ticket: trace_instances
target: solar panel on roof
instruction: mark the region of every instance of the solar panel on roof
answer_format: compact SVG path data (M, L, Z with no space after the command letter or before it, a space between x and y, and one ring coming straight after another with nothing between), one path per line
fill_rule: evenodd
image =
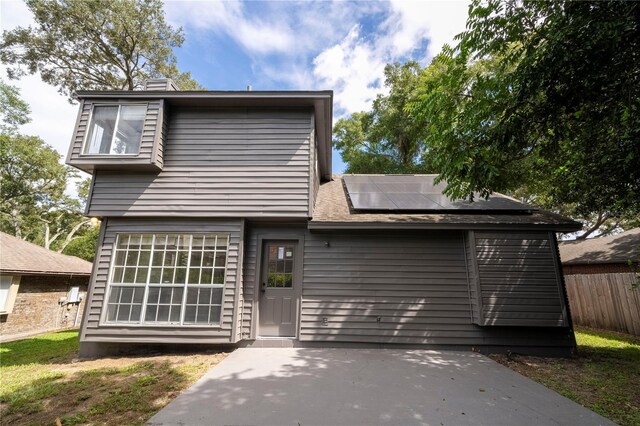
M517 212L524 213L538 210L533 207L496 193L492 195L487 199L476 197L474 202L463 200L453 200L442 193L447 184L443 183L435 184L435 175L345 175L343 179L349 198L354 209L366 211L412 211L457 212L472 211L495 212Z

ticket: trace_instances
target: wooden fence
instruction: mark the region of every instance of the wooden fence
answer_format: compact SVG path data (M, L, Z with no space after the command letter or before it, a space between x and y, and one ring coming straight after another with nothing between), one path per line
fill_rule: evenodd
M635 273L609 273L607 274L593 274L565 275L565 279L571 313L574 325L579 325L621 332L640 336L640 288L632 289L635 278Z

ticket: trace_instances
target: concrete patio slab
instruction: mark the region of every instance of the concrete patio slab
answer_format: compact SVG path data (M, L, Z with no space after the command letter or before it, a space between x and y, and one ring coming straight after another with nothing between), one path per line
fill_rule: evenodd
M150 425L374 425L378 424L473 425L614 425L610 421L501 365L484 356L468 352L384 349L279 348L244 348L235 351L149 421Z

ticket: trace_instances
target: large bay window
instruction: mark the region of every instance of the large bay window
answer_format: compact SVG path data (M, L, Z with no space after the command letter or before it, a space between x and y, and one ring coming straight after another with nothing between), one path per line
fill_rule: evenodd
M106 318L107 323L141 324L200 325L219 325L221 319L223 290L225 279L228 244L228 235L214 234L185 235L181 234L118 234L110 274Z
M144 121L147 109L146 105L103 105L94 107L87 139L84 147L83 154L92 155L106 154L115 155L134 155L139 153Z

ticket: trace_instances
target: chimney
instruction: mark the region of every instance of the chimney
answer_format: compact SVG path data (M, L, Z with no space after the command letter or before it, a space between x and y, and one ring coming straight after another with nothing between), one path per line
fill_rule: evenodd
M176 83L172 79L166 78L158 78L154 79L149 79L145 81L143 90L154 91L178 91L180 90Z

